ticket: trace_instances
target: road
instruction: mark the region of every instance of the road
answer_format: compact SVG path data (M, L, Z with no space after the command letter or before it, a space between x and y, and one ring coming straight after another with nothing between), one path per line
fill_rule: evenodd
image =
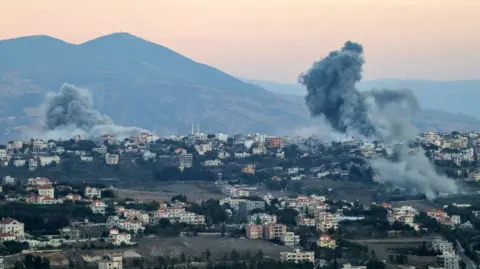
M477 267L475 263L465 255L465 251L463 247L461 245L458 240L456 240L457 248L458 255L459 255L461 259L465 262L466 266L467 269L477 269Z

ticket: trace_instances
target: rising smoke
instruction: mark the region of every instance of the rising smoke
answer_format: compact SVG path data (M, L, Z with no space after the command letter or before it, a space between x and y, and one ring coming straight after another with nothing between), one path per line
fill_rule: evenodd
M93 102L88 90L76 88L75 86L68 84L64 84L58 93L53 93L46 96L44 105L45 109L41 130L34 131L36 136L49 139L70 138L76 135L80 135L86 138L95 139L105 134L112 134L119 138L125 138L134 135L138 135L145 130L135 127L129 127L117 125L107 116L97 111L93 108Z
M364 61L362 45L354 42L348 41L341 50L331 52L324 58L314 63L312 67L305 73L301 75L299 81L307 88L306 103L312 116L323 116L335 131L347 134L357 134L367 139L372 139L388 143L400 142L396 153L399 160L395 162L382 158L373 158L369 163L380 177L381 181L389 182L412 191L425 193L428 198L433 198L438 193L458 193L458 188L453 180L444 176L437 174L434 167L421 149L413 153L409 151L408 144L418 133L410 118L416 114L420 109L417 99L410 90L374 90L366 92L360 92L354 85L361 80Z

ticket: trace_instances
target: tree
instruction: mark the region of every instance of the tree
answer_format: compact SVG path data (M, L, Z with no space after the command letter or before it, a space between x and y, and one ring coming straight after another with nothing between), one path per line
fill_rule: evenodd
M385 269L385 264L382 262L378 260L370 260L367 264L367 269Z
M186 257L184 252L181 253L181 258L180 258L182 263L185 263L186 261Z
M208 261L210 261L211 255L211 253L209 249L208 248L205 252L205 259Z
M240 258L240 257L238 253L234 248L231 252L230 257L232 261L237 262Z

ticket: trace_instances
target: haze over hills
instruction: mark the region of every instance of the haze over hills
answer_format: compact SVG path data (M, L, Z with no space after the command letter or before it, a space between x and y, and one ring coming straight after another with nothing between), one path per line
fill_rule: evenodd
M10 125L25 124L33 121L34 107L38 107L43 101L43 96L48 92L56 92L64 82L90 89L97 109L108 115L117 123L142 127L162 133L184 133L189 131L192 123L199 123L204 131L244 132L253 131L266 132L281 131L295 125L309 122L308 114L302 100L277 95L257 86L246 83L215 68L196 62L162 46L125 33L119 33L98 38L79 45L70 44L48 36L36 36L0 41L0 78L1 114L5 118L10 117Z
M448 81L412 80L390 79L363 81L358 84L359 90L381 89L385 88L398 89L411 89L417 97L423 109L422 113L416 121L418 127L422 130L474 130L480 128L480 108L476 104L480 97L480 80ZM297 84L282 83L267 81L251 80L243 79L247 82L256 84L277 94L287 95L304 96L307 90L301 85Z
M215 68L192 60L167 48L126 33L117 33L98 38L78 45L72 44L47 36L33 36L0 41L0 114L0 129L7 133L14 133L22 127L36 123L41 115L39 107L42 103L46 92L57 92L65 82L81 87L90 89L96 109L109 116L118 124L133 125L163 134L189 132L191 124L199 123L205 132L260 132L285 133L312 123L303 99L304 90L300 89L298 96L281 94L273 87L257 82L260 86L238 79ZM480 128L480 121L471 117L426 111L419 121L419 127L430 129L451 129Z

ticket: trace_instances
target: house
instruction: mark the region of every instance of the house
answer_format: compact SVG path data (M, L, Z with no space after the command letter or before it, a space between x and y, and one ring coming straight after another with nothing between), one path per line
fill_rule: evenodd
M13 235L18 239L23 239L24 235L24 223L23 223L12 218L8 217L9 218L2 219L0 222L0 233L3 233Z
M91 156L80 156L80 160L84 162L91 162L93 161L93 157Z
M332 238L331 237L331 236L327 234L323 234L321 235L320 235L319 239L317 242L317 246L324 248L335 248L336 246L336 240Z
M10 241L14 241L16 240L16 236L14 235L9 234L5 233L0 233L0 242Z
M82 200L82 196L81 195L69 193L69 194L66 195L65 199L67 200L76 201L80 201Z
M103 201L99 200L94 200L89 206L91 210L94 214L101 214L105 215L107 206Z
M296 249L292 252L281 252L280 254L280 258L282 262L303 263L314 263L315 258L314 256L314 252L306 251L308 252L303 252L298 249Z
M98 269L123 269L123 258L122 254L107 254L100 260L98 262Z
M37 199L37 204L42 204L46 205L55 204L57 203L57 200L53 198L46 196L38 196Z
M119 155L117 154L107 154L109 153L105 154L105 159L107 164L110 165L114 165L118 164L119 160Z
M15 178L14 178L10 176L7 176L3 178L2 183L7 185L8 184L15 184Z
M38 186L37 191L39 196L47 197L53 199L54 197L54 188L52 186L46 185L40 185L42 186Z
M282 234L280 238L281 242L286 246L294 246L299 244L300 242L300 236L292 232L286 232Z
M101 199L101 191L100 189L88 186L86 186L84 191L84 195L86 198L95 199L93 198L100 199Z
M179 162L179 166L181 167L188 168L192 167L193 161L193 155L188 153L180 153L182 154L178 155Z
M117 229L113 228L109 230L109 238L113 245L131 244L131 235L127 233L119 233L119 231Z
M29 178L27 182L27 185L30 186L35 187L47 185L51 185L51 183L48 178L42 177L38 177L36 178Z

